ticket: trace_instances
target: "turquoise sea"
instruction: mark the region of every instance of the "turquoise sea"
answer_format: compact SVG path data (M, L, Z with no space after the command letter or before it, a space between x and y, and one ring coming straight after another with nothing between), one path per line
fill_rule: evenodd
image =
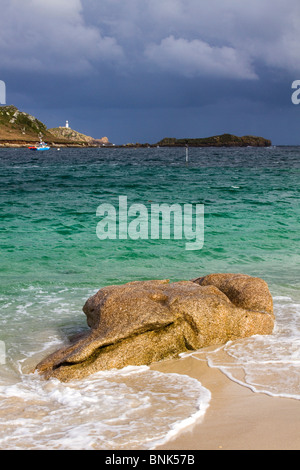
M274 299L276 319L275 332L269 337L258 336L226 345L211 352L201 352L211 367L218 367L233 380L258 392L300 400L300 283L299 278L300 204L300 147L271 147L234 149L190 148L188 165L184 149L153 148L145 149L115 148L51 150L40 154L24 149L0 149L0 254L0 449L148 449L167 439L185 425L205 415L212 394L199 383L189 377L155 372L146 367L130 367L121 371L101 372L85 380L64 384L54 381L47 382L30 371L41 359L67 342L68 336L87 327L82 307L88 297L104 286L137 280L158 279L183 280L217 272L243 273L264 278L268 283ZM204 245L202 250L185 250L186 239L101 240L96 236L98 206L105 203L118 207L119 196L127 196L128 204L204 204Z

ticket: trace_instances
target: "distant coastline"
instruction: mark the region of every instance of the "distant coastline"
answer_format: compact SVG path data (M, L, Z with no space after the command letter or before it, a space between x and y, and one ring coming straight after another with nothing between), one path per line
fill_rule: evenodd
M128 144L125 146L138 147L199 147L268 147L272 145L271 140L256 136L251 136L251 135L239 137L231 134L223 134L209 137L201 138L184 138L180 139L172 138L165 138L155 144Z
M251 136L251 135L239 137L231 134L225 134L202 138L184 138L180 139L167 137L158 142L153 144L147 143L129 143L121 145L117 145L110 143L108 138L104 137L97 139L83 134L68 127L61 126L49 130L43 123L33 116L24 112L20 111L13 105L0 107L0 148L25 148L36 143L41 136L51 147L88 148L112 148L141 148L176 147L268 147L272 145L271 141L263 137Z

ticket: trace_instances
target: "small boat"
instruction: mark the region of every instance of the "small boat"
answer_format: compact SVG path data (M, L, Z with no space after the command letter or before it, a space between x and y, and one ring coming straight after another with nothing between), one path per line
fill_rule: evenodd
M40 138L40 143L34 146L32 146L28 147L29 150L38 151L43 151L51 149L49 148L51 147L46 144L46 143L42 141L42 138Z

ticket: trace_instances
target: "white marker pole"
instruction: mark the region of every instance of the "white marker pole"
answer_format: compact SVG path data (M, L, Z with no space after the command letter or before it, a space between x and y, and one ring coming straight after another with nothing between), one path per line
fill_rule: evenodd
M188 164L189 158L188 145L187 147L186 145L186 161Z

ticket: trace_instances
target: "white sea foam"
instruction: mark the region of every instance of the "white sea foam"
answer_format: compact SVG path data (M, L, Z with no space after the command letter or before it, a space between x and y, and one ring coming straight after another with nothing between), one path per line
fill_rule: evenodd
M263 336L257 335L247 339L227 343L227 344L207 353L203 352L189 354L200 360L207 360L209 366L220 369L229 379L249 388L254 392L267 394L271 396L285 397L300 400L300 304L294 301L291 297L283 296L274 297L274 308L276 319L276 325L272 335Z
M129 367L120 371L100 372L84 380L65 384L53 379L46 381L36 374L24 374L12 383L1 383L0 388L1 407L0 412L0 449L58 449L62 450L73 449L149 449L174 437L184 428L191 425L205 414L210 400L210 392L196 380L183 375L163 373L151 370L147 367Z

